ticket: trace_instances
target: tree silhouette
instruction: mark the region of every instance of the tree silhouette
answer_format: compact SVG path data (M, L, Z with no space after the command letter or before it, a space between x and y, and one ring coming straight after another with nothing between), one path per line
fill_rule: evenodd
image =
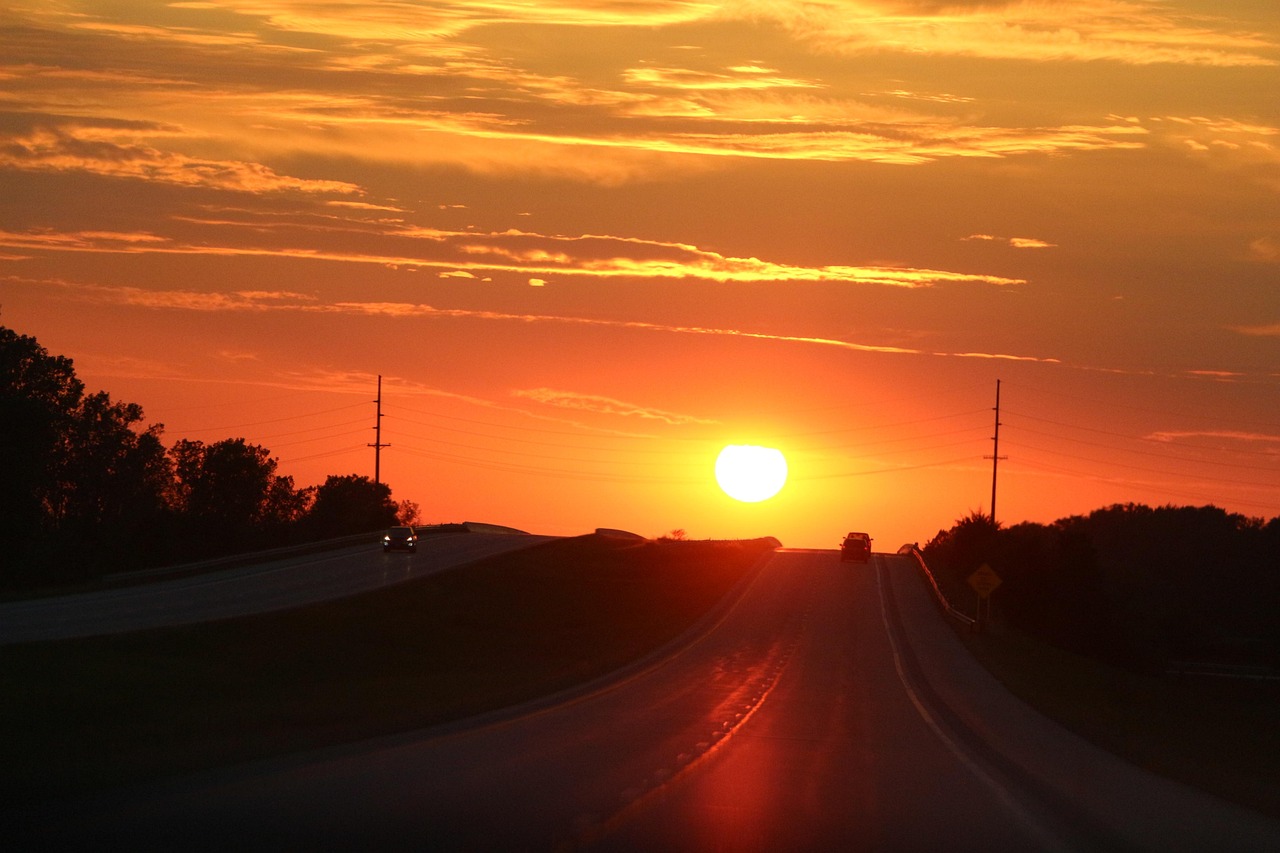
M266 543L265 527L297 515L300 500L295 496L291 478L280 478L275 474L277 463L266 448L248 443L242 438L223 440L207 445L199 441L179 440L170 451L175 475L172 501L202 551L217 543L239 547L249 547Z
M412 501L393 502L390 488L360 476L331 477L320 488L297 488L292 477L277 473L277 462L267 449L237 437L209 443L183 439L164 449L161 425L144 426L142 407L113 401L105 391L87 395L70 359L49 354L35 339L0 325L0 557L0 587L25 587L85 579L108 572L288 543L308 534L325 538L390 526L400 517L417 519L418 507Z
M307 518L307 524L316 538L326 538L373 531L396 524L399 507L391 498L391 489L385 484L375 483L366 476L354 475L337 476L331 474L315 492L315 499Z

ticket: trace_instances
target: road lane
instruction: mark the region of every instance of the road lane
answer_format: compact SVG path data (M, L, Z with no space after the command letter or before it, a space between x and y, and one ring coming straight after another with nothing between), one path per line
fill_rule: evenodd
M546 850L1009 850L1200 850L1208 838L1228 841L1220 850L1277 849L1280 831L1185 790L1169 801L1167 786L1104 756L1091 756L1093 779L1121 779L1130 811L1138 802L1161 827L1117 825L1076 789L1077 802L1063 802L966 727L961 712L939 706L939 694L971 687L953 684L937 691L920 679L939 664L964 669L937 651L950 640L909 559L877 554L869 566L840 564L833 552L781 551L773 555L735 600L684 649L599 691L509 717L406 735L112 794L0 821L0 832L34 832L46 847L215 849ZM1065 733L1041 719L1016 721L1008 709L1024 707L987 682L979 699L967 703L1032 754L1058 755ZM1066 738L1073 754L1088 751ZM1083 757L1071 772L1085 773Z
M886 564L901 572L906 563L877 554L870 565L836 563L827 553L790 554L788 571L805 580L805 627L789 667L756 717L734 734L731 748L702 772L670 791L598 845L602 850L931 850L968 849L1033 851L1067 849L1057 827L1026 810L1002 788L987 785L967 758L957 755L919 712L895 662L895 644L879 572Z
M337 550L303 555L267 563L117 589L0 604L0 644L73 638L199 622L292 608L348 596L463 565L483 558L545 541L549 538L522 534L462 533L422 537L417 553L383 553L376 541Z

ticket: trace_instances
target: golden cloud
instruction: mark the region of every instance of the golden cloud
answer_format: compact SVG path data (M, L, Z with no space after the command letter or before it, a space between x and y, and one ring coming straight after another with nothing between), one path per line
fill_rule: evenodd
M69 123L58 127L41 127L10 137L0 149L0 168L39 172L78 172L108 177L250 193L271 193L289 191L308 193L357 194L362 192L358 186L344 181L305 179L279 174L263 164L241 161L198 158L156 148L142 141L149 131L157 135L174 133L156 126L94 125Z
M433 256L419 246L420 254L342 251L317 247L276 247L202 243L179 243L151 233L124 234L97 232L0 232L0 247L33 250L137 254L148 253L262 257L438 269L451 278L479 272L509 272L539 279L554 275L584 278L693 279L720 282L788 282L837 283L915 288L946 284L1021 285L1025 280L985 274L907 267L834 265L807 267L724 255L685 244L592 235L577 237L548 236L513 230L482 235L470 231L454 232L432 229L391 227L383 236L401 242L428 243Z
M871 51L1034 61L1108 61L1139 65L1159 63L1229 67L1275 65L1276 44L1260 33L1233 29L1226 18L1180 14L1172 4L1139 0L1079 0L1069 3L1023 0L965 5L916 0L836 0L822 4L781 0L743 0L739 7L745 16L777 22L795 37L826 50L863 54Z

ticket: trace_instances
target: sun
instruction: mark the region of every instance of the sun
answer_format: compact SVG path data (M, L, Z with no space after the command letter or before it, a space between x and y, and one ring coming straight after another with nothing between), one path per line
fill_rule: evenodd
M721 489L729 496L739 501L751 503L763 501L773 497L782 489L786 481L788 472L786 459L779 449L749 445L728 445L720 451L715 464L715 477Z

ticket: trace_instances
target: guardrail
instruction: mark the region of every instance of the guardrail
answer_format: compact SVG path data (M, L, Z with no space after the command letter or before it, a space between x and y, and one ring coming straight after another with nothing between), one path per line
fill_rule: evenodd
M1204 661L1170 661L1166 667L1166 674L1178 676L1193 676L1260 681L1280 681L1280 671L1263 665L1229 664Z
M942 591L918 547L912 543L900 547L897 554L914 556L918 566L932 589L935 599L945 614L969 630L974 630L977 623L974 618L958 610L951 604Z

